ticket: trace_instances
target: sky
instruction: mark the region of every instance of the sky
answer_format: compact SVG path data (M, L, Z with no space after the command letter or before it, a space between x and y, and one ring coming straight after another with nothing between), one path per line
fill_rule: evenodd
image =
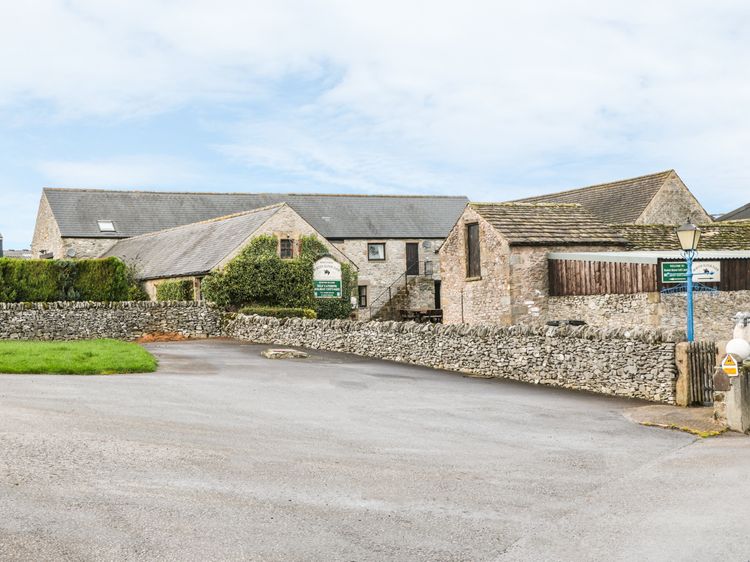
M43 186L188 191L208 191L421 194L466 195L476 201L501 201L675 169L709 212L724 212L750 202L750 73L750 4L745 0L514 1L308 0L33 0L0 0L0 229L7 248L29 247Z

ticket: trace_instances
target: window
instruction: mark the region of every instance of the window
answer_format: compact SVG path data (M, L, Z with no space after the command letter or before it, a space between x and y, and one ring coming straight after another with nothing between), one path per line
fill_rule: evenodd
M360 285L358 288L358 304L360 308L367 308L367 291L368 287Z
M280 239L280 257L283 259L292 259L294 254L293 247L293 240L289 239Z
M109 220L98 220L97 222L100 232L117 232L113 221Z
M480 255L479 232L479 225L476 223L466 225L467 274L467 278L478 278L481 276Z
M385 261L385 243L368 243L368 261Z

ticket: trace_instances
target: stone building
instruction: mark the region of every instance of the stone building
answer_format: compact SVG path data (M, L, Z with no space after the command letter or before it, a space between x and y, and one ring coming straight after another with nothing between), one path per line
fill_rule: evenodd
M520 202L574 203L582 205L605 224L682 224L688 219L697 224L711 223L712 219L674 170L667 171L624 180L522 199Z
M294 258L299 250L299 242L302 236L315 236L325 244L334 258L341 262L352 263L347 257L322 237L318 232L287 205L283 203L251 211L120 240L105 253L103 257L117 257L134 268L137 279L144 283L144 287L153 301L156 297L156 287L165 280L193 280L195 297L200 298L200 280L209 273L222 268L240 253L251 240L262 235L273 235L279 240L279 253L282 258Z
M627 243L617 231L605 225L580 205L549 203L504 203L492 204L470 203L454 226L440 250L442 287L442 303L444 323L490 323L507 325L535 321L544 316L548 286L547 253L572 248L581 251L602 251L622 249Z
M393 315L400 308L439 308L440 271L438 249L468 201L465 197L331 195L267 193L178 193L47 188L42 193L32 247L34 256L92 258L105 254L120 240L273 205L284 202L334 247L348 256L358 268L360 316L364 318Z

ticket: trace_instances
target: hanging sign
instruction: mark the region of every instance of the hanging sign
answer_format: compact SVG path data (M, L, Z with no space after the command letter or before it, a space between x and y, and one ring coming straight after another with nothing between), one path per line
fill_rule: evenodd
M694 282L719 282L721 278L720 275L720 261L694 261L692 265L692 276ZM662 262L661 267L661 279L663 284L674 283L685 283L687 280L687 262Z
M725 358L722 361L721 366L724 373L728 376L738 376L738 363L732 354L727 354Z
M332 258L328 257L323 257L316 261L313 267L313 280L314 294L315 298L342 298L342 287L341 264Z

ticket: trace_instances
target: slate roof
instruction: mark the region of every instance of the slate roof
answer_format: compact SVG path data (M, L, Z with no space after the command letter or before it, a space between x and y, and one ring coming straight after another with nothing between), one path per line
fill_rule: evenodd
M289 194L275 193L184 193L45 188L44 192L63 237L124 238L167 229L285 202L326 238L445 238L467 203L467 197L336 195ZM117 231L113 233L100 232L97 220L114 221Z
M727 213L726 213L717 219L719 221L738 221L750 220L750 203L747 204Z
M511 245L623 245L627 243L617 231L599 221L594 215L580 205L574 204L540 203L517 203L470 203L470 207L486 220L507 239Z
M657 192L675 170L668 170L662 172L618 181L522 199L518 202L541 202L574 203L582 205L607 224L616 224L633 223L640 217Z
M142 280L165 278L206 274L215 268L228 256L242 245L258 228L279 211L283 204L231 216L211 220L121 240L102 257L116 256L135 268L137 277Z
M706 225L701 225L701 238L699 244L698 251L741 250L750 250L750 222L716 222ZM680 250L679 244L675 232L677 225L614 225L629 242L632 250Z

